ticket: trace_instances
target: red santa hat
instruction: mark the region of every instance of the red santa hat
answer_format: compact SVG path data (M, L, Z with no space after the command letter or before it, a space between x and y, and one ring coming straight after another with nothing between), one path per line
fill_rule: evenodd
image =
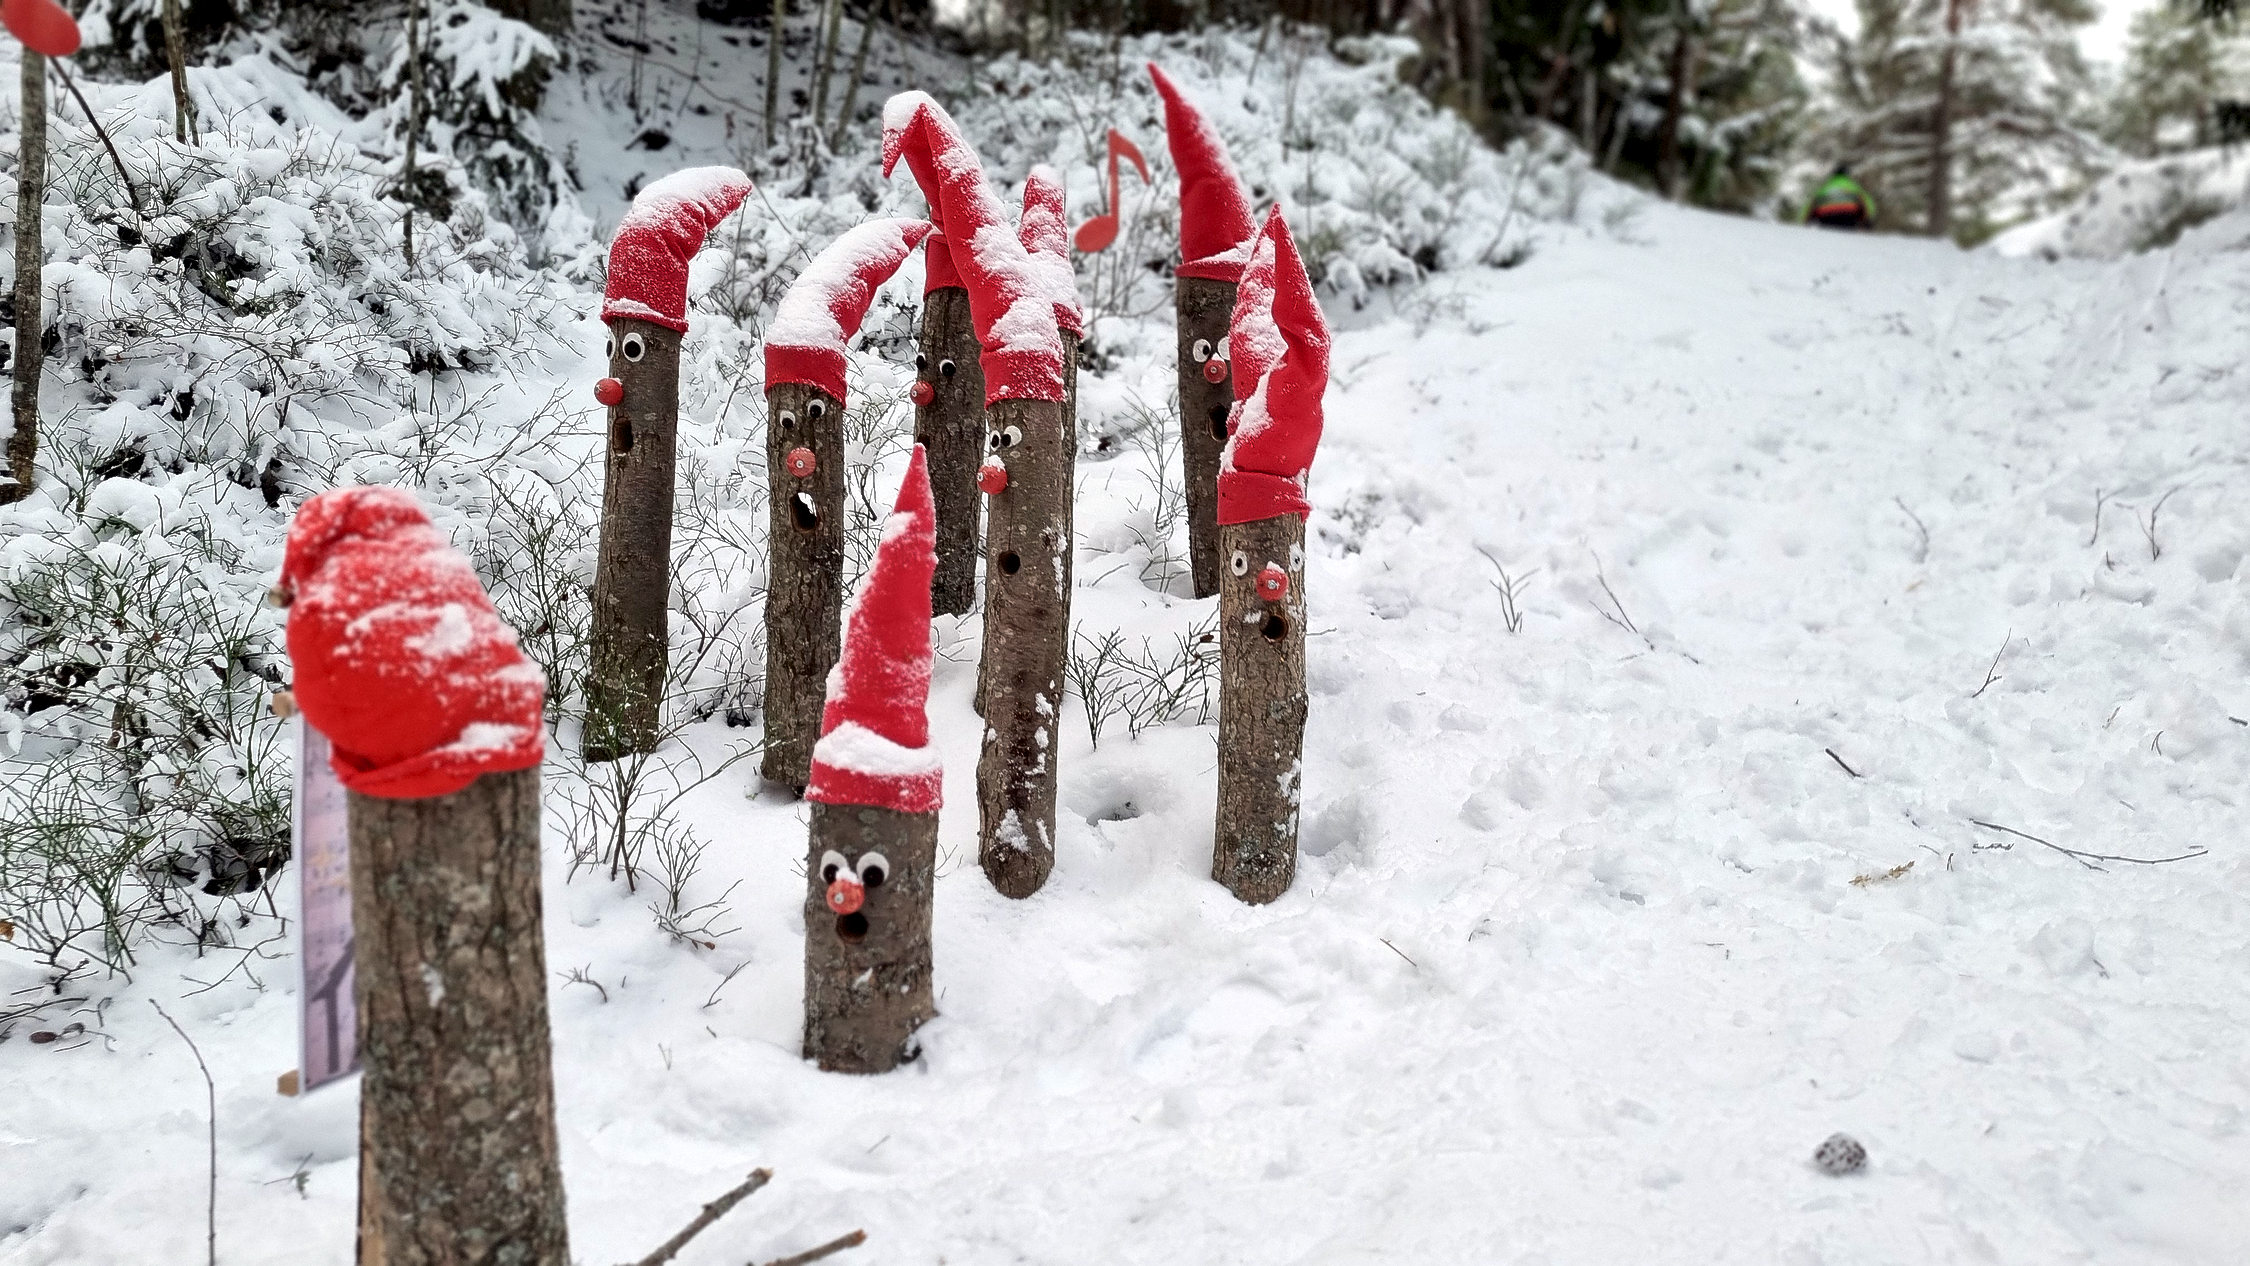
M754 189L748 178L737 169L713 166L687 169L659 179L641 190L615 232L608 257L608 279L602 318L606 321L638 319L685 333L688 271L711 229L734 212Z
M544 673L522 654L514 632L499 618L468 559L453 548L409 493L387 487L352 487L318 495L298 509L287 539L280 587L291 597L286 633L296 705L309 723L331 740L331 763L346 788L386 799L415 799L459 792L482 774L531 768L542 760Z
M1245 523L1287 514L1310 515L1305 482L1322 430L1322 401L1329 365L1330 333L1295 244L1277 204L1270 212L1241 277L1229 335L1236 401L1217 479L1217 523Z
M936 565L934 505L924 449L916 445L894 510L886 522L871 570L845 614L845 637L840 658L828 677L821 737L814 746L806 798L829 804L874 806L909 813L934 813L941 806L942 765L930 743L927 704L932 669L930 588Z
M970 298L972 322L979 341L988 405L1002 399L1064 401L1062 346L1052 297L1018 238L1008 230L1000 204L985 182L981 164L952 119L924 92L906 92L892 97L885 107L884 172L887 178L904 157L923 191Z
M1251 242L1257 230L1246 191L1215 128L1153 61L1147 68L1164 103L1168 145L1180 179L1180 228L1182 261L1175 270L1179 276L1236 282L1249 258Z
M1025 181L1018 236L1046 290L1055 297L1055 314L1059 328L1082 339L1084 324L1071 258L1065 189L1058 171L1041 163L1032 167Z
M965 289L965 284L953 260L951 249L942 232L933 229L925 239L923 246L925 262L925 295L946 288ZM934 203L931 211L935 214Z
M807 383L843 403L847 368L846 341L859 331L877 288L890 278L933 227L924 221L882 218L853 227L825 248L791 285L778 304L767 333L765 355L767 387L783 383Z
M77 52L81 45L81 31L69 13L51 0L0 0L0 21L29 50L51 57L69 56Z

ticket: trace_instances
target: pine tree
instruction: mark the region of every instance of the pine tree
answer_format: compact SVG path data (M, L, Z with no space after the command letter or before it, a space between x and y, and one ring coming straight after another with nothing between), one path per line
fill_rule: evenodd
M1619 133L1607 139L1608 166L1619 174L1647 181L1666 197L1709 206L1743 210L1772 195L1809 96L1796 67L1803 23L1791 0L1677 0L1660 20L1652 20L1610 77L1624 106L1614 114Z
M1823 59L1830 79L1817 124L1806 140L1806 154L1815 164L1846 163L1874 193L1887 223L1973 243L2011 222L2051 206L2074 191L2110 153L2091 128L2091 75L2077 45L2077 29L2097 15L2089 0L1859 0L1860 32L1854 39L1827 28Z
M2122 150L2141 158L2240 140L2239 129L2227 125L2241 114L2237 101L2250 94L2250 41L2245 41L2232 11L2200 11L2196 5L2175 1L2140 12L2133 20L2123 71L2104 120L2104 135Z

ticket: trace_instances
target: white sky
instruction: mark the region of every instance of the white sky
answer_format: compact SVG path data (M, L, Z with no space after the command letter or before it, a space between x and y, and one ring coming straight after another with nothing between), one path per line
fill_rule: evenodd
M2122 60L2130 19L2141 10L2153 7L2164 0L2105 0L2101 18L2082 33L2082 43L2088 58L2118 63ZM1809 0L1812 9L1851 30L1857 25L1853 0Z

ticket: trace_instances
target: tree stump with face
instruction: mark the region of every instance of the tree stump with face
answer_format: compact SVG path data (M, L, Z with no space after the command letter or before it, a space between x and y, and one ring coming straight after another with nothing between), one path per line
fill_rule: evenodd
M1220 527L1219 533L1227 561L1219 592L1221 633L1220 776L1212 876L1245 902L1262 903L1276 899L1291 886L1296 865L1303 738L1307 711L1305 668L1304 523L1295 514Z
M917 367L915 440L927 450L937 513L938 564L933 583L933 607L938 614L965 614L976 605L980 506L976 483L978 466L983 457L985 388L967 289L954 285L928 291L920 325Z
M770 387L767 432L769 511L769 573L765 616L767 633L762 777L801 793L809 778L812 747L818 736L827 673L839 654L843 587L846 480L842 427L843 405L817 388L797 382Z
M883 1073L916 1056L915 1030L936 1014L932 981L933 882L937 858L938 815L862 805L814 803L812 809L804 914L806 931L804 1053L826 1071Z
M1195 597L1205 597L1220 592L1222 555L1216 518L1216 482L1233 400L1232 376L1226 358L1226 338L1237 289L1235 283L1184 275L1176 279L1176 317L1184 488L1190 540L1190 571Z
M590 671L586 686L587 718L582 750L586 760L599 761L654 749L659 740L668 669L668 613L678 410L679 333L640 319L610 322L610 370L620 398L609 408L603 503L592 617Z

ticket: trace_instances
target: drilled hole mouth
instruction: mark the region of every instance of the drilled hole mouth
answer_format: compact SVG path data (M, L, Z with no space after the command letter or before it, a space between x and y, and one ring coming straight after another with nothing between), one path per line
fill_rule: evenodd
M1209 412L1209 416L1213 438L1223 440L1227 437L1227 420L1229 411L1226 405L1214 405Z
M632 452L634 437L631 420L620 415L613 425L611 445L614 452L620 454Z
M1009 575L1017 574L1021 566L1021 558L1016 552L1010 551L1002 554L999 559L999 565L1002 572Z
M870 925L867 916L861 912L855 912L838 917L836 921L836 935L843 941L855 944L863 940L868 933Z
M791 519L797 530L810 533L819 527L819 515L817 510L802 494L790 497Z
M1287 635L1289 628L1286 618L1278 613L1269 613L1261 625L1262 636L1271 641L1279 641Z

